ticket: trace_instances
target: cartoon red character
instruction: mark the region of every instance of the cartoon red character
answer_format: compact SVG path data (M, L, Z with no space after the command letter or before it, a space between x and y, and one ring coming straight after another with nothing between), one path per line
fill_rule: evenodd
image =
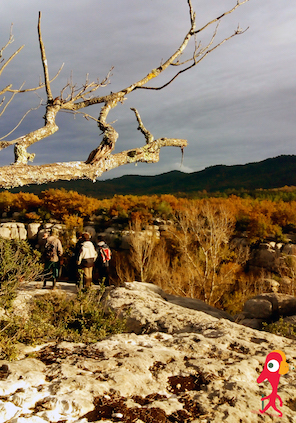
M282 417L282 412L276 408L276 399L279 398L281 408L283 404L281 397L277 393L278 384L279 382L280 376L286 374L289 370L289 366L286 361L286 357L284 353L279 350L275 350L267 355L263 371L257 380L257 383L261 383L267 379L270 383L272 387L272 393L266 397L262 398L262 401L269 399L268 403L263 410L259 410L261 414L265 413L268 408L271 407L279 413L279 417Z

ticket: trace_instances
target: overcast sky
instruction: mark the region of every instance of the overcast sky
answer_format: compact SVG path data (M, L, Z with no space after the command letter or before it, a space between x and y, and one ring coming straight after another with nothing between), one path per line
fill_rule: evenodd
M186 138L188 142L182 168L180 149L163 148L159 164L144 164L124 166L103 175L103 179L129 174L155 175L176 169L186 172L198 171L215 164L244 164L283 154L296 154L295 144L296 122L295 116L296 80L295 76L296 54L296 2L289 0L250 0L221 21L217 41L232 34L239 24L242 29L249 28L245 33L234 38L212 53L196 67L183 74L163 91L140 90L129 95L124 105L117 106L108 116L108 122L117 120L114 125L119 134L115 152L143 145L145 141L139 132L131 107L137 108L146 127L157 137ZM189 28L189 14L186 0L27 0L1 0L0 12L0 46L4 45L8 39L11 22L15 41L5 53L6 58L21 45L26 46L2 75L0 89L10 83L17 87L25 81L25 89L38 84L42 71L37 33L38 10L42 10L42 31L51 78L64 62L62 73L52 85L53 96L57 96L72 72L77 85L84 83L86 73L91 80L104 78L112 66L114 67L110 85L101 94L122 89L139 80L173 53L180 44ZM86 159L90 151L98 145L100 133L95 123L83 118L61 113L57 120L60 130L51 137L34 144L28 151L36 153L35 164ZM0 136L10 131L25 111L39 104L37 94L21 94L10 106L1 120ZM237 0L191 0L196 12L198 28L232 7ZM11 139L43 126L44 108L30 113ZM13 159L13 148L1 151L0 165L12 163ZM99 106L93 106L87 111L96 118L99 113ZM203 46L210 38L213 28L201 37ZM165 74L160 81L153 80L154 87L167 80ZM38 90L38 94L45 100L45 93ZM186 57L193 53L189 47Z

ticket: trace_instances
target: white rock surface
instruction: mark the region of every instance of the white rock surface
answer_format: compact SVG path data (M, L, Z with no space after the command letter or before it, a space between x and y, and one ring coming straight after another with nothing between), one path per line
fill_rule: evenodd
M0 237L7 239L18 239L23 240L27 239L27 230L25 229L25 225L22 223L10 222L0 223Z
M108 303L111 307L128 307L130 316L138 332L115 335L91 345L66 343L49 344L36 348L34 354L30 348L30 356L12 362L0 361L0 368L5 363L9 368L10 374L0 380L0 421L12 423L38 423L62 421L72 423L133 421L138 422L214 422L247 423L280 421L285 422L296 422L296 366L296 342L288 339L242 326L223 318L219 319L200 311L189 309L164 300L159 293L147 290L147 286L131 282L127 287L110 289ZM283 416L280 420L271 415L276 413L270 408L270 414L259 415L258 411L261 407L261 395L269 395L272 389L268 381L258 385L256 381L263 368L267 354L276 349L284 350L291 370L280 379L278 392L283 401Z
M29 223L28 226L27 230L28 234L28 239L31 240L36 238L38 233L38 231L41 225L40 223Z

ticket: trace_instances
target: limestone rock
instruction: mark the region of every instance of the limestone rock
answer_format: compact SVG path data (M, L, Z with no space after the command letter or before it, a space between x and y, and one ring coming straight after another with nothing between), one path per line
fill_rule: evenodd
M284 318L284 322L285 321L296 327L296 315L292 315L294 316L289 316Z
M257 296L252 299L253 300L265 301L269 301L272 306L272 313L274 318L281 316L287 316L291 315L296 314L296 298L290 295L277 293L265 293ZM265 318L262 315L261 318Z
M184 307L165 300L159 287L148 287L134 282L120 288L109 288L105 299L117 313L122 312L122 307L129 312L137 332L113 335L95 344L50 343L30 349L29 356L12 362L0 361L0 366L6 374L0 384L0 422L11 423L40 423L49 422L82 423L95 422L99 423L128 422L201 422L256 423L260 421L276 421L268 414L258 417L262 396L271 394L271 385L267 381L259 385L256 381L263 368L267 353L277 349L284 351L291 370L280 378L278 391L283 401L281 422L292 422L296 420L295 401L296 374L293 369L296 365L295 357L296 341L240 325L224 318L217 318L204 312ZM269 414L277 414L270 408Z
M127 322L128 331L138 333L149 333L159 331L169 333L194 332L198 332L200 327L201 322L206 316L210 321L217 318L233 320L229 314L209 306L201 301L188 299L174 296L167 294L155 285L136 282L125 283L125 288L110 289L106 291L106 307L112 310L120 310L122 315L128 313ZM187 308L186 304L190 305Z
M249 262L249 265L270 270L274 269L278 266L281 253L276 244L271 242L272 243L261 243L258 249L253 250L251 258Z
M274 292L278 292L278 290L281 284L275 280L271 278L264 278L264 284L269 288L268 291L270 290L270 291Z
M23 240L27 239L27 229L26 231L25 226L23 223L9 222L3 222L5 223L1 223L0 230L0 237L7 239L18 239Z
M20 408L16 407L13 403L9 402L3 402L1 399L0 402L0 418L4 419L2 421L4 422L8 421L15 416L19 409Z
M27 230L23 227L18 227L19 239L22 240L26 240L27 238Z
M282 249L282 253L286 255L296 255L296 245L294 244L288 244L284 245Z
M261 330L262 328L262 324L264 320L263 319L249 318L245 318L241 320L240 319L239 324L258 330Z
M267 299L255 297L246 301L246 302L243 309L244 313L250 318L255 318L269 319L272 315L273 310L272 305L272 303Z
M10 239L10 229L8 227L2 226L0 228L0 237L6 239Z
M19 239L19 233L18 228L15 223L15 226L11 226L10 229L10 238L13 239Z
M28 239L31 240L36 238L41 224L39 223L29 223L28 226L27 231Z

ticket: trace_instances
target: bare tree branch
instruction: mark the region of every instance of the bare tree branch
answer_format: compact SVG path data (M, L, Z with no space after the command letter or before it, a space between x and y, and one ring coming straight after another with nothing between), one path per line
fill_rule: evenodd
M40 47L41 57L44 72L45 84L45 85L48 101L52 100L53 98L50 85L50 81L49 77L47 60L45 50L44 44L42 39L41 28L41 12L39 12L38 27L38 34Z
M8 65L24 47L24 45L20 47L19 48L19 49L12 54L2 66L0 69L0 77L3 71Z
M87 74L85 83L79 89L73 82L72 74L67 83L61 91L59 96L54 99L52 93L51 84L61 71L62 66L56 76L50 80L47 60L41 30L41 11L38 17L38 37L44 76L44 82L40 82L39 87L26 89L13 89L11 84L0 90L0 96L8 92L13 94L7 103L10 104L15 94L45 88L47 99L43 126L14 140L0 141L0 150L14 144L15 148L15 165L3 167L0 171L2 180L0 187L5 188L33 183L42 183L51 181L87 178L94 180L104 172L125 164L141 162L152 163L159 161L159 152L162 147L169 146L175 146L180 147L182 151L187 144L187 140L162 138L155 140L152 134L145 127L137 109L130 108L135 114L138 124L138 128L145 137L146 145L141 147L115 154L112 154L119 135L111 123L107 121L109 113L120 103L124 102L129 94L138 89L160 90L170 84L180 75L195 66L209 54L231 38L244 32L238 28L232 35L215 44L218 29L217 25L208 44L204 48L196 39L197 35L212 24L220 22L222 18L231 13L249 0L238 1L234 7L196 30L196 15L193 9L191 0L187 0L189 11L190 24L189 29L179 47L158 67L152 70L136 82L116 92L101 96L97 95L97 90L108 85L111 76L112 68L103 80L90 82ZM95 120L103 135L101 142L95 149L90 152L86 161L58 163L39 166L28 166L26 161L34 159L34 154L27 153L27 148L36 142L50 136L59 129L56 123L56 116L61 111L81 114L88 119ZM182 69L160 87L154 87L146 86L148 82L165 72L168 67L185 65L189 63L186 67ZM180 60L192 37L196 41L192 56L188 59ZM97 119L80 110L94 105L101 105L99 115ZM20 47L3 65L0 72L8 65L23 47ZM4 49L13 41L12 33L5 47L0 50L0 59ZM7 106L3 97L0 103L3 113Z
M139 113L136 108L131 108L132 112L133 110L135 114L139 125L137 129L141 131L143 134L146 140L147 145L148 144L152 142L153 142L154 138L152 134L144 126Z
M49 164L38 166L32 166L20 164L9 166L0 167L0 188L10 188L32 184L39 184L61 180L85 179L89 179L95 182L97 178L105 172L126 164L136 163L140 162L145 163L157 163L159 160L159 154L162 147L176 147L183 148L187 146L187 141L182 139L178 139L160 138L142 147L124 151L109 156L107 160L102 160L91 165L80 161Z
M5 91L12 93L24 93L36 91L45 87L45 83L41 83L36 87L24 89L16 90L9 88ZM61 72L63 68L64 64L62 64L56 75L48 82L51 83L58 77ZM10 84L9 87L12 87L12 84ZM1 91L0 94L1 96Z
M231 9L225 12L218 17L208 22L207 24L195 31L195 34L199 33L203 31L208 27L214 23L221 20L222 19L227 15L232 13L239 7L244 4L248 2L250 0L242 0L244 1L237 0L237 4ZM188 3L191 3L191 0L188 0Z
M0 138L0 142L1 141L13 133L20 125L26 117L31 111L34 111L38 109L41 105L41 100L39 104L37 107L29 109L23 116L14 128L8 133L4 136ZM3 143L0 143L0 151L2 150L1 145ZM7 146L11 145L8 141L8 145ZM0 113L0 117L1 115L3 113ZM11 143L14 144L14 143L15 142Z

